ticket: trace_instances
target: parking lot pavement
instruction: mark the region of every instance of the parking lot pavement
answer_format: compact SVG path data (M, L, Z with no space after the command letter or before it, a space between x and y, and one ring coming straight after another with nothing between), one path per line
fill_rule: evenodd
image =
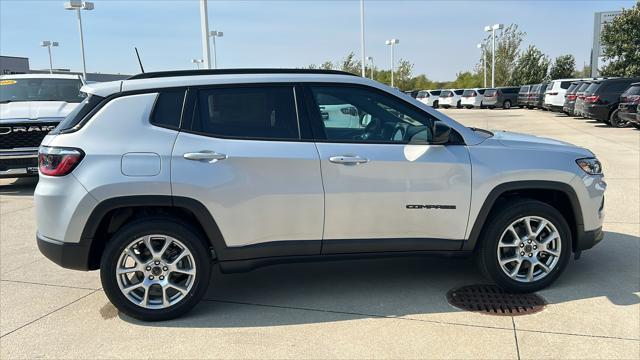
M503 129L551 137L590 148L602 161L609 186L606 201L605 240L577 261L572 260L563 276L550 288L539 293L550 303L541 313L515 317L500 317L463 312L447 305L445 294L452 287L484 281L470 260L419 258L277 265L247 273L227 275L214 273L209 291L201 303L184 318L160 323L143 323L118 313L103 294L97 272L77 272L60 268L40 255L35 242L35 225L32 197L34 180L0 180L0 358L425 358L640 358L640 153L640 131L633 129L614 129L595 122L541 111L513 109L509 110L449 110L444 112L466 125L491 129Z

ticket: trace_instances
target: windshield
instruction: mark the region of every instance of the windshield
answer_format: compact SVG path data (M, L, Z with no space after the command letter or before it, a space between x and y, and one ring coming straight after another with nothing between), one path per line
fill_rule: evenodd
M79 79L62 79L40 78L21 78L19 79L6 79L0 80L0 102L46 101L63 101L71 103L79 103L85 98L79 91L83 84Z

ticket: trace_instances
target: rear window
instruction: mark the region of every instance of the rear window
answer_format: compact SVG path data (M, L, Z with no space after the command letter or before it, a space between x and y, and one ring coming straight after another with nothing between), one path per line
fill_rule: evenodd
M495 95L497 91L496 89L488 89L487 91L486 89L484 96L491 97Z
M429 93L426 91L419 91L417 95L417 98L420 99L429 97Z
M626 90L623 94L623 96L629 96L636 95L640 95L640 84L636 84L638 85L633 85Z
M527 93L529 91L530 87L531 86L522 86L519 91L519 93Z
M92 110L98 106L104 98L94 95L87 95L84 99L78 106L65 117L51 133L52 134L57 134L65 132L68 132L77 126Z
M567 94L574 94L579 86L579 83L572 83L568 89L567 90Z
M222 88L199 90L195 111L192 130L207 135L221 137L264 139L297 140L300 136L297 124L297 118L293 92L293 88L289 86L266 86L258 87Z
M568 89L572 84L572 82L570 81L563 81L560 83L560 87L563 89Z
M430 91L431 95L435 96L439 96L441 94L441 90L432 90Z
M591 83L584 91L585 94L592 94L602 85L599 83Z
M592 83L586 82L584 83L582 83L578 89L577 92L582 92L588 88L591 84Z
M476 91L481 95L483 95L486 90L487 89L480 89Z
M456 90L454 91L456 95L463 95L461 94L465 91L462 89L460 90Z
M477 91L471 90L464 90L463 94L462 95L466 97L472 97L477 95L476 92Z
M153 112L150 121L154 125L176 129L180 128L180 122L182 111L185 94L185 90L177 90L175 91L171 91L161 92L157 98Z
M442 97L448 97L453 96L453 92L452 91L444 90L446 91L442 91L440 95Z

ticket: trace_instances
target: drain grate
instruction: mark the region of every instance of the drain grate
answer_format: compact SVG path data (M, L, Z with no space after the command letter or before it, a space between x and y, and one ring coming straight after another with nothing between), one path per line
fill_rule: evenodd
M546 304L543 298L535 294L519 294L509 293L494 285L470 285L450 290L447 295L447 299L450 304L460 309L475 312L497 315L515 316L535 313L541 311Z

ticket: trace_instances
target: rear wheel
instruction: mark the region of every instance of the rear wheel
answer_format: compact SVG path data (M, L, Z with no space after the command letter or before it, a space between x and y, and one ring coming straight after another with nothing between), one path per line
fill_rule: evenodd
M609 119L609 124L614 127L621 128L627 127L628 123L620 118L619 115L619 110L617 109L610 114Z
M506 109L510 109L511 107L511 101L509 100L505 100L503 104L503 108Z
M458 109L462 108L461 102L459 99L456 105L456 106Z
M504 206L494 213L492 217L488 219L480 241L479 250L476 255L481 271L498 285L508 291L517 292L533 292L544 288L556 280L568 263L571 251L571 236L567 222L557 210L549 205L540 201L523 199Z
M122 312L137 319L148 321L168 320L179 316L187 312L195 306L206 292L210 276L211 261L207 247L203 245L202 236L188 225L171 218L150 218L131 223L120 229L107 244L101 260L101 279L104 290L110 301Z
M439 104L438 100L435 100L433 103L433 108L439 108Z

